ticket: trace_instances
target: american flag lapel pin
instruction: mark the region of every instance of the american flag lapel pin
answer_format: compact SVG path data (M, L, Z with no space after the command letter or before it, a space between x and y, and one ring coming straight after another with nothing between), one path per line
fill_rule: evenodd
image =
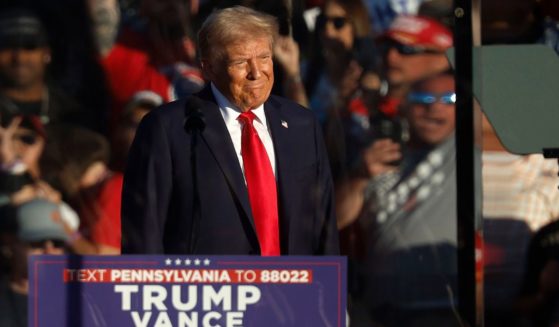
M284 128L288 128L288 123L286 121L283 120L282 119L281 124Z

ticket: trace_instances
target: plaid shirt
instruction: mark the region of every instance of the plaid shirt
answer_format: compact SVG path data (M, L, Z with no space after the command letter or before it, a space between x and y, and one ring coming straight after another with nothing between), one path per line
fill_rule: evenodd
M523 220L533 232L546 224L559 218L559 190L557 189L559 182L557 161L552 159L544 159L542 155L537 154L524 156L520 156L507 153L495 152L484 152L482 157L483 163L482 171L483 177L483 218L488 219L505 218Z

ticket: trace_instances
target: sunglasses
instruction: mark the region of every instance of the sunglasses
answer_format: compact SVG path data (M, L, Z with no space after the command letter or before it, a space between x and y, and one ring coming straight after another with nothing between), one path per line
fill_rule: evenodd
M36 249L45 248L47 243L47 242L51 242L52 246L55 248L62 248L66 247L66 242L61 240L55 239L45 239L47 240L36 241L30 242L28 243L30 247Z
M332 22L333 25L336 30L340 30L341 29L348 23L348 19L346 17L340 16L326 16L322 14L321 14L317 17L316 21L316 25L319 30L321 30L325 27L328 22Z
M429 105L433 104L437 102L444 104L456 104L456 95L454 92L450 92L439 94L430 93L426 92L410 92L407 98L410 103L416 104Z
M408 55L429 54L438 54L443 53L440 51L426 48L422 46L415 46L405 45L401 43L392 41L393 42L389 42L385 43L385 46L386 50L393 48L397 50L399 54L404 55Z
M29 134L20 134L14 135L14 138L18 140L27 145L32 145L36 143L38 137L36 134L32 133L27 133Z
M41 45L35 42L4 42L0 39L0 50L11 50L18 49L30 51L36 50L42 47L41 46Z

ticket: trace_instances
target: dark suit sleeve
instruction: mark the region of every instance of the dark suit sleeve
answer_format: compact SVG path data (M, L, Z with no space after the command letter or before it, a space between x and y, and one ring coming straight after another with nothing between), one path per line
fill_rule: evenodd
M319 245L317 254L322 255L339 255L340 252L339 247L338 232L336 222L334 202L334 190L328 158L319 122L315 120L314 135L316 141L318 164L318 181L319 185L317 194L320 198L318 200L319 206L317 215L318 223L315 230L319 230Z
M156 254L164 252L163 243L163 237L166 220L169 208L172 186L172 164L167 134L159 116L152 112L143 119L138 129L129 153L124 179L122 198L122 254Z

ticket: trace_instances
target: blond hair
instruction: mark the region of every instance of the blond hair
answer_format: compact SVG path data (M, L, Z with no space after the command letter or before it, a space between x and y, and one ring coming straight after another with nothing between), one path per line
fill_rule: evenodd
M202 60L207 60L211 62L222 58L224 54L223 48L228 44L235 43L251 37L269 37L271 47L278 34L279 27L276 18L270 15L242 6L236 6L215 11L206 19L198 33L198 45L200 52L200 56Z

